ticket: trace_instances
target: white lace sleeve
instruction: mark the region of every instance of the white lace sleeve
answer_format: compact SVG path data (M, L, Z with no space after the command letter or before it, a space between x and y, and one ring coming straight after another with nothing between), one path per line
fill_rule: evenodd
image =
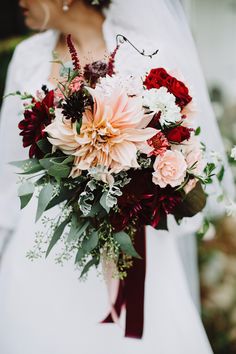
M20 208L17 196L17 180L18 178L14 171L15 169L8 162L24 159L26 154L23 150L20 135L19 137L18 123L20 120L21 103L18 97L9 97L4 99L1 113L0 128L0 149L1 153L0 166L0 230L4 229L9 231L15 229ZM13 56L13 58L9 66L6 85L5 94L17 91L21 88L19 86L20 54L17 49ZM0 231L0 237L4 233Z

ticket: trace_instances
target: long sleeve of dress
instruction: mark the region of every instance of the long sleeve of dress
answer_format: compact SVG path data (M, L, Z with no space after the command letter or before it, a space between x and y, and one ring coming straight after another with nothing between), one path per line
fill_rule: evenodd
M19 207L19 202L17 196L17 183L18 177L14 167L9 164L9 162L18 160L25 159L26 155L23 149L20 136L19 137L18 123L20 120L20 112L22 109L21 103L19 98L11 95L10 97L4 98L1 112L0 127L0 149L1 153L0 166L0 239L3 235L7 235L8 231L12 231L16 226L20 208ZM14 92L20 89L19 80L19 58L20 56L17 49L16 50L9 66L5 91L6 95L12 92ZM0 243L4 243L2 239Z

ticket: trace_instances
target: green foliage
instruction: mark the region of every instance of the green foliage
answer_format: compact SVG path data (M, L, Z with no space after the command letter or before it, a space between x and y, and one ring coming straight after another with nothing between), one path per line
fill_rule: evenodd
M61 237L66 227L70 221L70 218L68 218L62 222L59 226L57 226L55 230L46 253L46 257L48 256L52 249L59 240Z
M80 277L82 278L83 277L86 275L92 266L98 266L99 262L99 258L97 257L93 257L85 266L82 272Z
M201 132L201 127L198 127L195 131L195 136L199 136Z
M34 192L35 188L34 184L29 181L26 181L22 184L21 184L18 190L18 196L20 197L21 205L21 209L22 209L28 204L32 197Z
M225 174L225 167L223 166L222 165L221 169L217 175L217 177L220 183L221 182L222 182L223 179Z
M201 228L200 227L200 231L199 229L197 233L196 233L198 240L202 240L209 229L210 225L210 224L209 220L206 219L205 218Z
M43 170L43 169L38 160L36 159L29 159L21 161L16 161L9 163L12 165L24 171L25 172L18 173L22 175L27 175L34 174Z
M43 187L39 195L38 202L38 206L36 216L36 222L38 221L46 209L48 205L51 200L54 193L54 186L49 183Z
M61 178L66 178L69 176L71 169L71 165L74 161L74 157L72 156L67 157L63 156L58 157L52 156L39 160L39 164L46 170L49 176L55 177L59 182Z
M123 232L120 232L113 235L115 240L119 245L122 251L129 255L130 256L141 259L140 255L137 253L134 247L130 237L127 233Z
M89 222L87 219L78 219L78 216L74 213L72 217L71 226L69 234L67 240L69 242L75 241L79 239L84 233L88 227L90 223Z

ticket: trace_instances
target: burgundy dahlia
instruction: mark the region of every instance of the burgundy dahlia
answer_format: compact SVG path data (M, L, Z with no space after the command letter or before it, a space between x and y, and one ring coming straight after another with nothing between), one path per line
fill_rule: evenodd
M53 116L50 112L50 108L54 107L54 91L49 91L46 95L44 99L40 102L36 101L32 109L24 111L24 119L20 122L18 126L21 131L20 136L24 137L23 138L23 147L30 147L29 152L29 157L31 158L35 157L38 158L42 158L44 154L42 152L38 147L37 142L44 138L47 135L44 131L45 127L51 123Z
M179 192L174 191L172 187L161 188L152 182L152 174L148 171L135 170L129 172L132 181L126 186L124 187L122 196L118 198L118 202L119 212L111 213L110 221L115 230L119 231L123 230L136 220L138 226L146 225L150 225L157 229L164 225L168 214L172 212L177 205L181 202L181 196Z

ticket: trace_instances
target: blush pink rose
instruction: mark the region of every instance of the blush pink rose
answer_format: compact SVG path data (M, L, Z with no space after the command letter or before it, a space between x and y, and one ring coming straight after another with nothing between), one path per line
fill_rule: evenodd
M184 153L188 167L192 172L193 174L197 174L197 175L201 174L204 168L203 153L200 143L197 139L192 139L191 141L192 143L191 144L187 144L185 149Z
M181 152L177 151L172 151L168 150L161 156L157 156L154 164L153 183L160 186L161 188L165 188L168 184L172 187L180 186L184 180L186 176L187 164L184 157Z

